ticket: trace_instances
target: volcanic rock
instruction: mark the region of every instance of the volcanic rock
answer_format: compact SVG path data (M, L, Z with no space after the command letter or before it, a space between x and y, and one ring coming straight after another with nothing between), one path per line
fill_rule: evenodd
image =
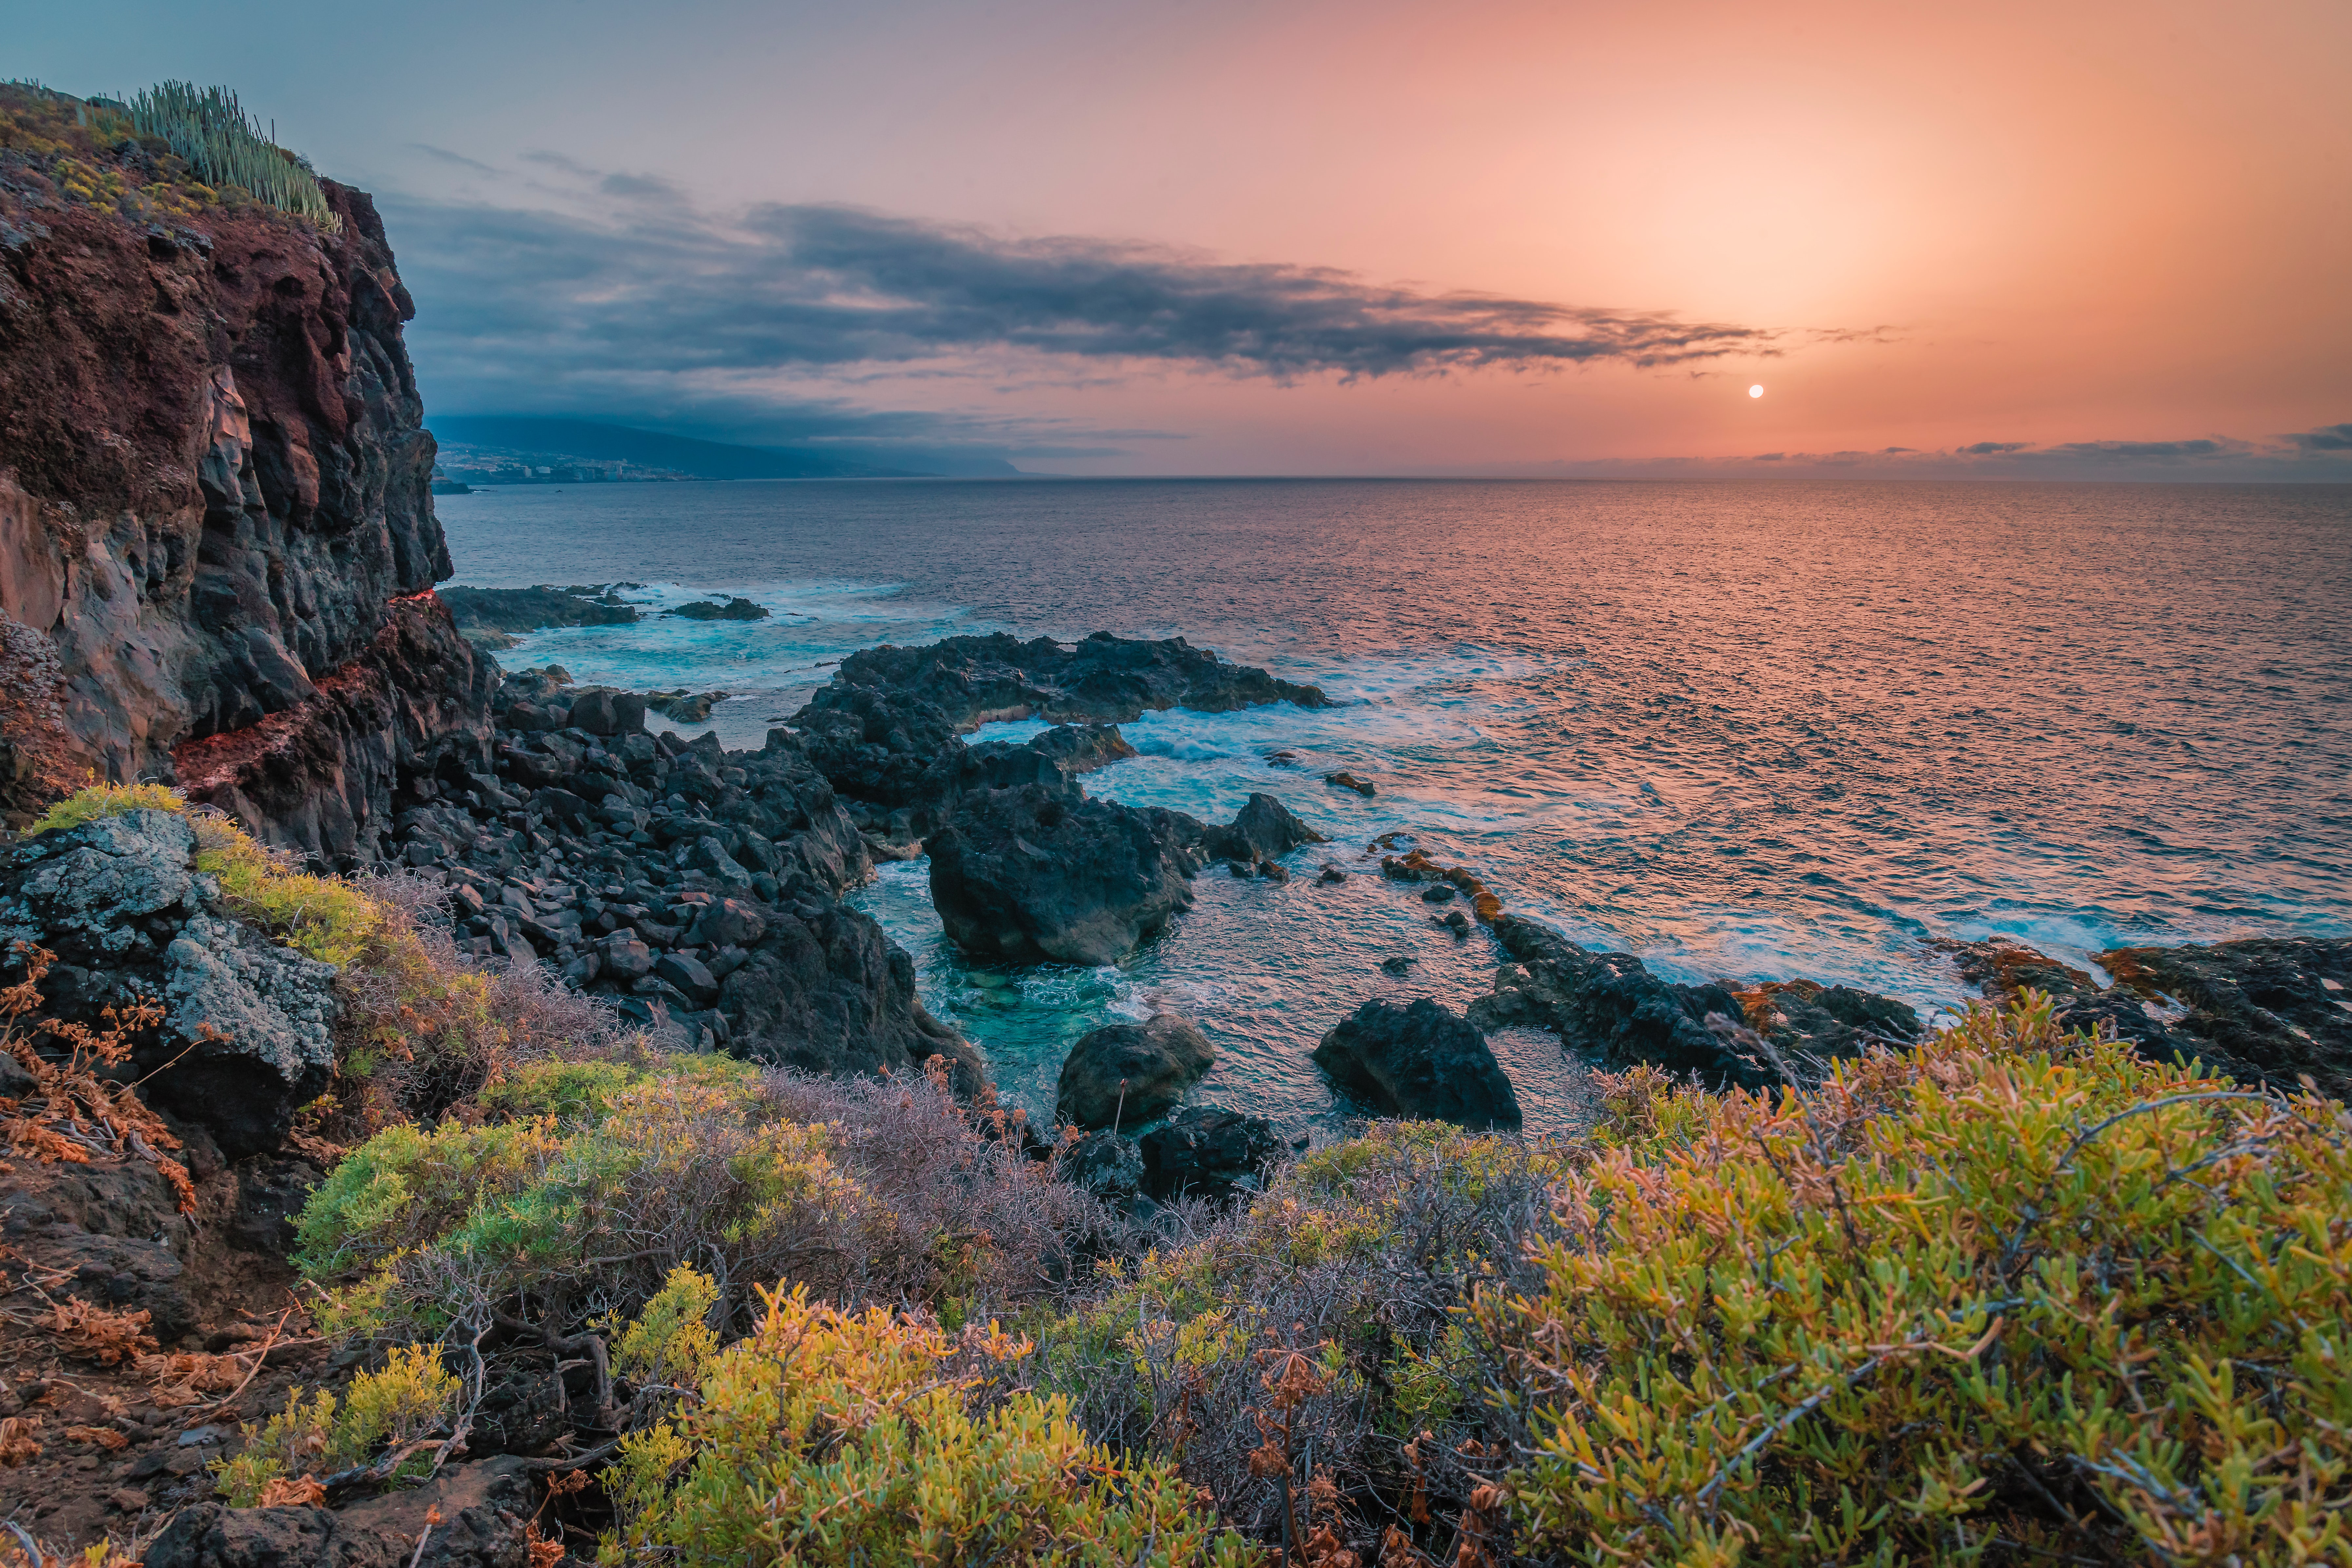
M333 1073L334 969L273 942L220 906L216 881L194 869L195 839L185 816L149 808L110 816L34 837L0 865L0 946L7 971L22 973L24 962L10 950L19 941L50 951L58 962L44 984L47 1016L98 1026L103 1008L142 997L160 999L166 1011L158 1035L136 1044L133 1061L154 1076L146 1091L156 1102L210 1131L231 1157L274 1148L283 1139L296 1110L322 1092Z
M1160 1014L1142 1024L1120 1023L1098 1028L1079 1038L1066 1058L1058 1081L1057 1115L1063 1123L1087 1128L1141 1125L1159 1117L1207 1072L1214 1058L1213 1047L1196 1025L1174 1014Z
M1158 1200L1183 1196L1221 1199L1258 1187L1264 1170L1280 1152L1280 1140L1270 1121L1220 1107L1205 1106L1186 1110L1140 1140L1146 1193Z
M1125 1204L1140 1194L1145 1173L1141 1153L1135 1142L1110 1131L1100 1131L1076 1141L1060 1155L1060 1177L1113 1205Z
M1421 998L1403 1007L1375 998L1325 1036L1312 1057L1342 1088L1380 1110L1410 1117L1444 1120L1475 1128L1517 1127L1522 1118L1513 1088L1477 1028L1429 998Z
M1706 1025L1711 1015L1735 1025L1745 1016L1736 996L1720 985L1690 986L1659 980L1633 954L1591 952L1525 916L1503 915L1493 923L1494 933L1515 961L1499 970L1491 994L1472 1003L1467 1018L1480 1029L1528 1026L1552 1028L1570 1048L1592 1052L1613 1064L1652 1063L1677 1074L1694 1071L1712 1084L1756 1088L1777 1082L1779 1077L1766 1063L1750 1058Z
M623 601L608 586L562 588L543 585L522 589L489 589L453 586L440 593L462 632L489 631L510 634L560 627L634 624L639 617L636 608Z
M1055 962L1095 966L1118 963L1192 901L1187 879L1198 866L1183 845L1185 822L1166 811L1137 809L1034 784L1016 789L983 791L965 797L929 844L931 896L949 937L974 955L1027 963Z
M769 617L770 612L766 607L740 596L733 596L721 603L703 601L688 604L662 612L667 615L698 621L725 621L746 622Z
M1925 1030L1915 1010L1898 1000L1842 985L1826 986L1806 980L1765 983L1732 993L1742 1005L1745 1023L1781 1050L1823 1057L1853 1056L1873 1041L1900 1045L1916 1040Z
M345 866L369 858L404 768L432 768L478 744L486 678L430 588L452 568L428 491L434 454L400 329L414 310L369 196L322 180L341 231L331 234L257 203L175 216L169 233L98 205L46 203L43 218L0 248L0 295L13 300L0 344L0 613L48 639L63 682L59 711L9 737L11 748L55 751L62 785L87 769L104 778L190 781L268 841ZM218 737L238 744L190 755L188 747Z
M446 1468L424 1484L352 1503L341 1510L302 1506L234 1509L216 1503L200 1503L179 1510L144 1553L145 1568L289 1568L293 1564L333 1564L335 1568L517 1568L531 1560L524 1526L535 1514L530 1465L523 1459L504 1457Z
M2218 944L2125 948L2101 953L2097 960L2117 984L2101 1001L2118 996L2140 1003L2171 1002L2187 1011L2169 1026L2171 1047L2242 1082L2268 1082L2288 1089L2308 1074L2328 1097L2352 1099L2352 940L2255 939Z

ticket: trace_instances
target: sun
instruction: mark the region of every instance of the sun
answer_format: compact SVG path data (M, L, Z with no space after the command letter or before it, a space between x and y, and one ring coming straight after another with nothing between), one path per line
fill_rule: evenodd
M1765 388L1759 384L1749 386L1748 394L1751 399L1762 397Z

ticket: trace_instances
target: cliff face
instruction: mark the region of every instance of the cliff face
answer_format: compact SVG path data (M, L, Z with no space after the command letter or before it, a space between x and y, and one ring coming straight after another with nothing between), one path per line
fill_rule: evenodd
M342 232L330 236L266 206L211 207L142 223L104 204L61 198L35 165L0 157L0 612L55 646L59 686L56 713L10 715L12 755L43 756L52 784L82 776L178 781L230 809L264 838L341 866L367 857L389 814L398 770L487 764L487 688L490 679L429 590L453 570L428 490L434 453L401 331L414 310L369 196L326 182ZM21 810L39 783L22 761L0 769L0 793ZM143 153L129 142L113 154L133 182Z

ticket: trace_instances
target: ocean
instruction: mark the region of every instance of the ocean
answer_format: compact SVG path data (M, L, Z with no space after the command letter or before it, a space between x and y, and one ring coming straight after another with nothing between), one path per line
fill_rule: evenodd
M461 583L486 587L624 581L650 610L712 594L743 595L772 611L751 624L656 616L633 626L543 631L498 657L509 669L560 662L578 681L730 692L709 723L729 747L755 747L855 648L972 632L1174 637L1325 689L1339 707L1148 715L1124 731L1141 755L1087 776L1089 793L1226 821L1253 790L1275 794L1331 839L1295 853L1294 868L1377 867L1374 837L1399 829L1584 945L1633 952L1669 978L1847 982L1948 1013L1968 997L1937 939L2007 935L2079 963L2107 946L2352 931L2352 487L1496 481L1034 479L531 486L437 498ZM1489 987L1496 956L1483 931L1457 942L1408 888L1360 874L1336 887L1201 877L1196 908L1118 970L973 966L942 939L920 861L887 866L858 899L915 958L925 1003L980 1045L1005 1097L1047 1118L1068 1043L1105 1020L1172 1005L1209 1032L1220 1061L1192 1099L1265 1112L1306 1134L1330 1131L1349 1114L1306 1057L1323 1033L1368 997L1430 995L1457 1008ZM1536 1131L1573 1127L1589 1113L1585 1070L1550 1037L1511 1030L1493 1041ZM1370 800L1320 782L1343 768L1376 784Z

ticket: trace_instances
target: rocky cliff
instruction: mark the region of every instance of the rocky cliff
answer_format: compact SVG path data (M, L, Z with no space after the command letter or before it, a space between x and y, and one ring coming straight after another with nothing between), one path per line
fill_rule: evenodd
M430 768L453 751L485 753L487 679L430 591L452 568L428 490L434 452L401 331L415 311L368 195L323 182L341 232L190 185L168 153L132 138L102 146L56 103L12 87L0 95L0 614L55 648L55 669L33 668L31 686L56 679L56 704L19 703L5 722L6 806L24 810L45 782L175 780L231 809L264 838L341 866L364 859L391 815L397 768ZM5 643L19 663L38 666L45 650L17 629Z

